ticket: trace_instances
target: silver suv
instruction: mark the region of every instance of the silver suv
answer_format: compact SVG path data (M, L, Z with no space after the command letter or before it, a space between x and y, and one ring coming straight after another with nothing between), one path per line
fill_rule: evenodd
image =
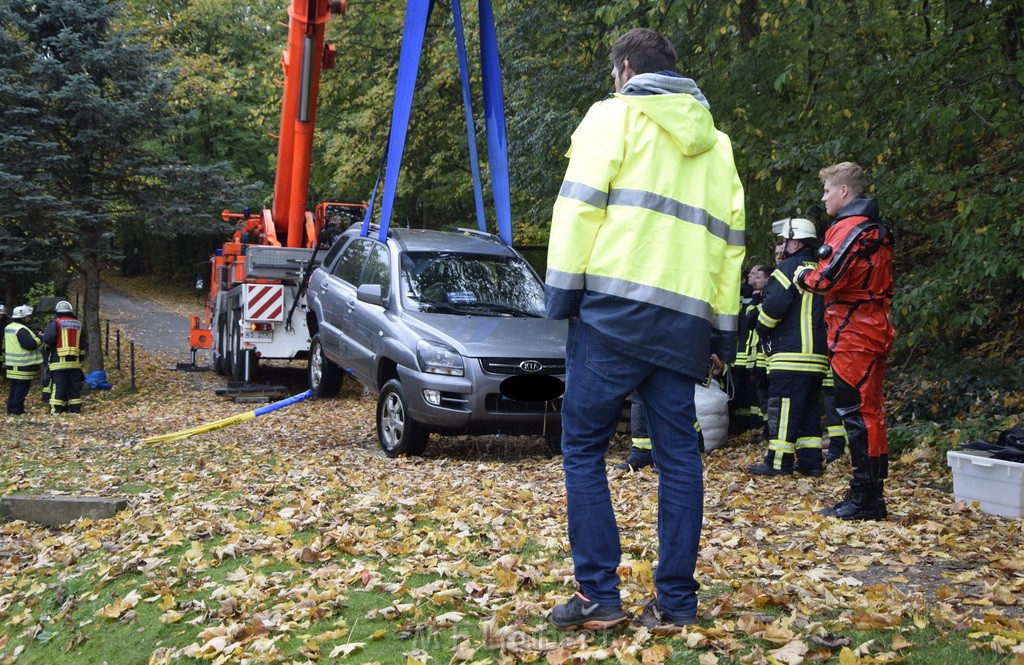
M310 387L318 398L337 395L345 373L378 393L376 416L379 443L388 456L423 454L431 431L446 434L518 433L544 435L552 452L559 452L560 400L564 388L566 323L543 318L543 284L531 266L514 250L493 235L463 229L448 232L392 228L385 243L379 242L377 230L362 238L357 224L342 234L310 277L307 298L310 341L308 372Z

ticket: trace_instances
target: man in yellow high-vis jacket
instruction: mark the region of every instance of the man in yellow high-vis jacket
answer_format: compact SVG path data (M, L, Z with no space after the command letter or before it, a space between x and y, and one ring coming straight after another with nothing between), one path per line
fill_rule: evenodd
M610 52L616 94L592 106L572 137L569 164L553 212L546 278L547 317L569 320L566 391L563 400L563 449L569 533L578 593L551 610L550 623L563 630L612 628L627 621L618 590L621 548L604 465L609 439L617 427L623 399L636 389L642 403L652 442L653 463L659 468L659 562L654 581L656 594L639 617L644 626L695 622L698 584L694 578L703 511L702 465L695 426L695 385L708 377L710 360L730 362L736 355L740 282L745 241L744 197L728 137L716 129L709 104L693 80L675 73L676 54L672 44L653 30L635 29L620 37Z
M10 388L7 403L7 415L24 415L24 406L32 381L39 378L42 359L42 341L28 326L33 310L30 306L24 305L13 308L10 322L4 329L4 346L5 352L4 365Z

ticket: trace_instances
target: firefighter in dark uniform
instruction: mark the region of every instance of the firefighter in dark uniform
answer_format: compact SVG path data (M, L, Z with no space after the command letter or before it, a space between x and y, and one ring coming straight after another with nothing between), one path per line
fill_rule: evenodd
M5 378L4 361L4 337L3 332L10 320L10 318L4 305L0 303L0 379Z
M841 417L836 408L834 376L831 367L823 382L823 404L829 444L825 462L830 464L839 460L847 453L846 430Z
M20 415L24 413L24 406L32 381L39 378L42 359L42 341L27 325L33 311L31 306L24 305L13 308L12 321L4 328L4 344L5 354L4 365L7 378L11 384L7 402L7 415Z
M75 316L72 305L66 301L59 301L55 307L56 317L43 332L42 339L49 349L48 358L52 386L50 401L51 413L81 413L83 374L81 369L82 363L82 356L87 347L83 325Z
M799 292L792 283L792 276L799 267L816 265L817 236L812 221L800 218L790 218L774 222L773 231L780 239L783 257L766 284L758 318L757 329L768 358L769 394L767 409L769 448L764 461L747 468L751 474L766 476L792 475L794 471L809 476L822 476L823 470L821 419L819 399L823 380L828 368L823 299L815 294Z

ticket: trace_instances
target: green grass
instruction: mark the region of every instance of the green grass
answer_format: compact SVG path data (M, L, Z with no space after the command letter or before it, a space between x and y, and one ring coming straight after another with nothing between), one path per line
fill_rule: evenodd
M199 628L187 622L205 612L217 612L221 602L213 595L216 589L231 589L240 568L267 578L293 581L307 575L311 583L330 566L343 569L358 564L359 558L336 554L325 564L301 564L293 560L265 557L213 558L207 554L225 541L221 536L202 544L206 553L199 562L187 563L184 558L192 543L183 543L164 552L181 574L173 580L158 576L151 579L139 572L122 574L109 581L101 580L101 555L95 552L77 561L75 576L58 569L37 579L45 588L24 604L16 603L1 612L0 641L8 641L0 653L10 654L19 646L25 647L18 664L129 665L148 662L151 654L160 648L177 649L203 642ZM423 571L398 573L382 565L380 583L364 588L357 580L347 586L327 609L296 623L277 644L286 660L332 662L326 657L339 645L362 643L346 659L333 662L399 662L403 653L426 653L437 663L451 662L456 645L468 637L478 647L473 659L499 661L499 651L482 645L481 620L465 597L442 601L412 596L416 589L443 579ZM899 656L907 663L955 665L1001 665L1011 662L1011 656L976 649L978 644L964 633L930 626L920 629L906 621L899 629L901 638L915 645ZM848 640L845 648L851 651L871 641L871 655L893 652L894 630L847 630L835 634ZM94 616L98 610L140 588L143 600L118 620ZM737 663L755 647L768 654L780 645L749 637L740 639L740 651L718 653L720 663ZM170 582L175 606L185 614L178 623L163 623L161 603L146 601ZM549 627L514 637L534 646L552 648L568 635ZM667 663L694 663L707 649L689 649L679 638L667 637L673 652ZM595 634L590 647L612 649L619 632ZM248 608L247 615L273 613L277 600L271 593L256 607ZM729 586L721 584L701 590L702 602L731 591ZM450 612L464 613L464 621L438 626L434 618ZM786 615L782 608L767 606L759 613L774 619ZM835 644L826 663L838 663L844 644ZM202 664L210 659L181 657L173 662ZM539 617L526 617L526 628L538 625ZM445 578L446 584L458 588L462 580ZM25 618L27 610L33 619L14 626L12 621ZM701 622L700 629L713 630L712 622ZM834 617L819 617L827 627Z

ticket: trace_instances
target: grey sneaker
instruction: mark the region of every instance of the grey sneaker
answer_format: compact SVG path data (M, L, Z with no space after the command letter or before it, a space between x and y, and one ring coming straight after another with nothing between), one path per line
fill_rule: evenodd
M656 598L647 603L639 618L639 622L645 627L650 630L660 627L682 627L695 624L697 621L696 615L686 616L675 616L667 614L662 608Z
M618 626L628 621L629 617L620 607L602 605L589 601L578 591L568 602L555 606L550 613L549 620L552 625L561 630L607 630Z

